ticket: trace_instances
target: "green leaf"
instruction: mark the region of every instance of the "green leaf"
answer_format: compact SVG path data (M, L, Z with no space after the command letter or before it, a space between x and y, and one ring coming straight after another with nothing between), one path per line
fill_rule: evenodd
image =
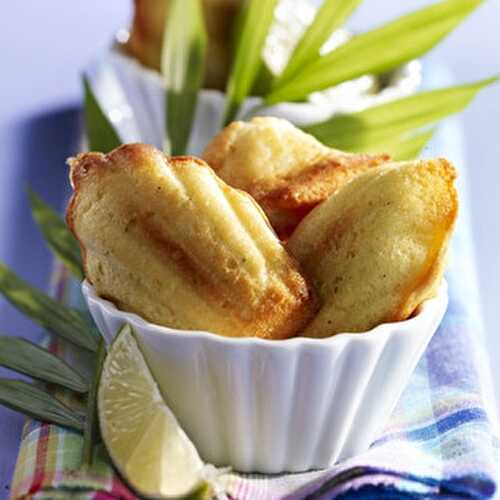
M355 113L337 115L324 122L304 127L305 130L313 135L325 144L349 151L370 151L384 143L390 142L394 138L436 122L445 117L463 110L481 89L497 81L498 77L494 77L474 83L442 89L424 92L376 106Z
M0 404L38 420L63 426L79 431L83 431L83 420L74 412L55 398L41 389L37 388L30 384L23 381L7 379L0 379Z
M106 346L103 338L101 337L97 350L95 370L87 400L87 416L85 424L83 445L82 454L82 460L84 464L92 465L93 457L93 451L95 446L99 440L99 425L97 411L97 395L103 364L106 354Z
M24 339L6 336L0 336L0 365L15 371L29 376L42 381L59 385L80 393L85 393L88 389L88 384L84 377L76 371L61 359L48 351Z
M167 141L170 146L171 154L177 155L185 154L188 143L196 106L198 92L203 82L205 57L207 38L204 22L202 6L200 0L170 0L169 13L165 28L164 40L162 54L162 75L167 88L166 99L166 111Z
M390 135L386 137L382 137L378 143L374 143L368 148L362 150L354 148L350 150L351 152L376 153L386 153L390 155L392 160L397 161L403 161L417 158L425 146L432 138L436 129L430 129L411 133L407 133L397 136Z
M85 320L84 314L80 311L65 306L38 290L32 287L0 262L0 293L18 309L37 323L72 343L91 351L96 351L99 335L92 324Z
M382 145L378 151L383 151L391 155L393 160L398 161L412 160L418 157L424 148L434 135L436 129L431 129L400 137L398 141L385 147Z
M262 68L262 52L267 35L274 18L274 10L279 0L250 0L245 3L242 12L242 26L236 49L233 63L226 90L226 101L224 115L224 124L229 123L237 114L239 108L251 91Z
M437 44L485 0L445 0L399 18L377 29L356 36L330 53L302 67L300 72L289 80L285 81L266 98L267 104L304 99L312 92L322 90L365 74L380 74L425 53Z
M87 78L83 75L84 97L84 114L89 150L98 152L107 153L121 145L121 141L114 128L101 108L95 96L92 91L90 84Z
M252 88L251 94L255 96L265 96L271 91L273 83L275 77L267 65L263 60Z
M360 4L362 0L325 0L317 12L313 21L303 35L290 57L284 70L277 81L276 86L300 72L303 67L320 58L320 49L327 41L335 30L341 27L356 8Z
M33 217L42 233L49 247L54 253L66 266L77 279L82 280L84 276L82 269L82 264L79 245L76 239L69 230L62 218L31 189L29 186L27 190Z

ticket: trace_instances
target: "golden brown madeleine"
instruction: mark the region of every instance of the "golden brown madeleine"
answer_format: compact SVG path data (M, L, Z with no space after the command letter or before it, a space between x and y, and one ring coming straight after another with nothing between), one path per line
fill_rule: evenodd
M234 24L242 0L203 0L204 13L208 37L207 60L205 67L205 87L224 89L231 64ZM134 14L129 38L124 47L127 52L143 64L156 70L160 70L164 28L170 0L134 0Z
M203 157L222 179L231 185L249 192L263 208L280 237L288 236L296 226L309 211L354 177L372 167L378 166L390 158L386 155L350 154L324 146L312 136L302 131L286 120L270 117L257 117L248 122L233 122L214 138L203 153Z
M322 302L319 313L303 332L305 336L326 337L342 332L360 332L368 330L381 323L403 320L409 317L424 300L434 295L443 273L447 245L457 216L458 206L457 192L454 186L455 170L447 160L439 159L418 161L382 166L360 175L312 211L298 226L288 243L288 249L295 256L315 285Z
M305 326L315 311L315 300L294 259L290 257L275 235L262 211L250 196L225 184L203 161L192 157L168 157L149 145L133 144L119 147L108 155L96 153L83 154L69 161L74 192L67 213L67 222L80 243L83 254L85 274L100 296L111 299L121 309L134 312L154 323L182 329L202 329L229 336L255 336L273 339L290 337Z

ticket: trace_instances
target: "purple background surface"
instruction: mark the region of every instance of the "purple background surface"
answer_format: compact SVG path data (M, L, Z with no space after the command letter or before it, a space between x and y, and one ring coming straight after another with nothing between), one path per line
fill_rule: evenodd
M0 45L2 52L0 89L0 259L38 287L46 287L50 269L49 254L31 220L23 188L28 183L55 207L62 208L66 188L64 159L76 151L80 121L78 113L81 71L94 56L106 48L117 29L126 25L130 14L130 2L119 0L72 2L60 0L26 0L22 2L3 2L0 20ZM469 160L475 244L480 258L478 263L486 325L493 354L500 357L500 340L495 338L497 326L500 321L498 263L500 240L497 215L500 211L500 198L496 193L500 175L497 165L500 151L497 126L500 115L500 85L482 93L463 115L467 140L467 156ZM460 81L481 78L500 71L500 31L497 26L500 15L500 0L491 0L429 56L436 63L445 61ZM17 453L23 418L13 412L0 407L0 499L8 497L8 489ZM429 0L382 0L373 10L373 3L367 0L354 16L350 25L355 29L366 29L403 12L420 7ZM0 333L39 339L41 331L0 298ZM496 378L500 377L500 364L493 363ZM0 376L12 376L9 372L0 368Z

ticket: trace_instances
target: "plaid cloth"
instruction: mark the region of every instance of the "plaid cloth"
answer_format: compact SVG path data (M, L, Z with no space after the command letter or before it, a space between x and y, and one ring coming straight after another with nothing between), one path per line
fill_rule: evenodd
M412 377L385 429L368 451L327 470L288 475L269 476L226 473L217 478L217 487L231 499L254 500L352 498L489 498L494 496L500 473L500 445L495 433L496 415L489 405L493 400L477 302L478 297L469 230L464 171L460 183L462 210L453 243L448 274L450 301L448 312ZM102 447L97 453L95 464L87 470L81 467L80 458L82 439L79 434L50 425L28 421L25 428L11 490L13 498L51 498L131 499L135 497L114 472ZM442 129L430 152L434 155L444 151L459 165L461 156L456 122L451 121ZM72 291L67 279L59 273L57 280L57 295L65 301ZM63 347L54 346L60 353Z

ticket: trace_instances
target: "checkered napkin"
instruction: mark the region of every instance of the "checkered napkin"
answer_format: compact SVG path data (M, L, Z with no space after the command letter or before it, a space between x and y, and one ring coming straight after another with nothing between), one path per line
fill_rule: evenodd
M477 304L478 299L466 206L466 192L463 188L465 176L462 171L460 183L462 210L453 243L448 274L450 301L447 314L412 377L386 427L368 451L330 469L297 474L271 476L225 473L217 478L218 489L230 499L251 500L358 498L489 498L494 496L500 473L500 445L495 433L496 415L491 407L490 379ZM98 452L94 466L84 469L80 461L82 439L79 434L51 425L28 421L25 427L12 486L12 498L51 498L131 499L136 497L112 470L103 447ZM456 131L452 122L441 130L441 142L446 133L446 145L435 143L433 154L444 150L459 165L460 152L456 152ZM58 296L63 300L70 287L66 279L59 277L58 282ZM61 352L62 346L52 346Z

